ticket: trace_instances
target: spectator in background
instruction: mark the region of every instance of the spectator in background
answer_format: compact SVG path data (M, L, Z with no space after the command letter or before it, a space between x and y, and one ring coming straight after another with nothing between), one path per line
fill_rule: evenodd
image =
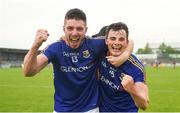
M157 59L155 61L155 67L158 69L160 67L161 61Z
M176 60L174 59L172 63L173 65L174 70L176 66Z

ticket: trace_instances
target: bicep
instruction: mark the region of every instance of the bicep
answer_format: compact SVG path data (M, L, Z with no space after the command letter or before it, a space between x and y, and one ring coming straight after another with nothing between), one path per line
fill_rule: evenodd
M37 65L38 71L39 71L44 68L44 67L48 65L48 58L43 54L39 54L37 57Z
M143 82L136 82L135 85L136 91L146 93L148 93L148 89L147 85Z

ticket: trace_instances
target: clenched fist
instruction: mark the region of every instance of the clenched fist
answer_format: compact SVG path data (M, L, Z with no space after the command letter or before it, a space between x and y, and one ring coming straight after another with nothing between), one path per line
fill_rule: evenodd
M126 74L122 77L122 79L121 83L123 87L127 92L131 93L134 89L134 81L132 77Z
M46 41L49 35L48 31L43 29L39 29L38 31L37 29L35 40L33 45L38 48L42 45L42 43Z

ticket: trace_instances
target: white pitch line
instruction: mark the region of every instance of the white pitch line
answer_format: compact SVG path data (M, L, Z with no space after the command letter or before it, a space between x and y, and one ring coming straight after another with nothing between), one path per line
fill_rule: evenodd
M53 86L49 86L43 85L45 86L41 85L37 86L38 85L23 85L25 86L21 85L4 85L0 84L0 87L7 87L20 88L26 87L33 88L53 88Z

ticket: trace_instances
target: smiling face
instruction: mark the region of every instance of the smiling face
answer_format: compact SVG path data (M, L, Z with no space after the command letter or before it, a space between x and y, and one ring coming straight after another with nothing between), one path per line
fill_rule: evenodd
M110 55L114 56L118 56L122 54L122 53L125 49L127 47L128 41L127 35L125 30L122 29L120 30L115 31L113 29L109 30L109 33L107 34L106 43L108 47L109 53L110 51Z
M67 40L69 46L74 49L78 48L85 37L85 35L87 31L86 23L85 22L81 20L71 19L66 19L64 25L63 29L65 34L65 36Z

